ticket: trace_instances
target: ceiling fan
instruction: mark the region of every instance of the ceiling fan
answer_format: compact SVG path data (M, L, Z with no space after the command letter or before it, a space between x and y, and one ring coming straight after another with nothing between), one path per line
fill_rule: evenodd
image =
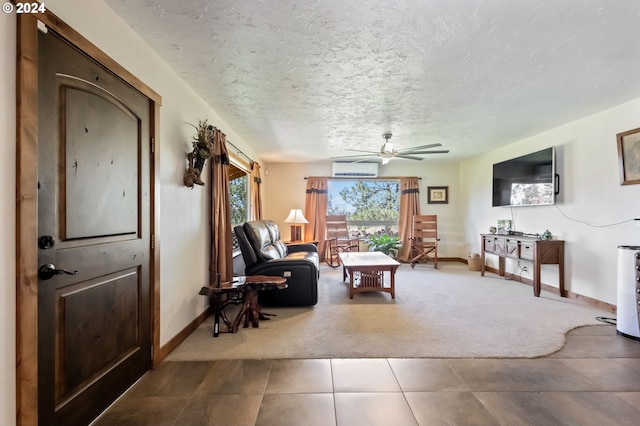
M383 133L383 137L385 141L378 152L352 149L347 149L347 151L360 152L364 154L336 157L332 157L332 159L355 159L351 162L357 162L366 161L368 158L375 157L381 158L382 164L387 164L392 158L400 158L420 161L424 159L416 155L448 153L450 150L431 150L427 151L428 149L441 146L441 144L437 143L396 150L394 148L393 143L389 142L392 136L392 133Z

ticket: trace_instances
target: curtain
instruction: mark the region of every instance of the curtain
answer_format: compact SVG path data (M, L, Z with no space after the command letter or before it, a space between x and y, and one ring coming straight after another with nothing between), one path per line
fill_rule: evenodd
M250 185L250 212L249 214L250 220L262 220L261 184L260 165L256 162L251 162Z
M318 250L320 260L324 260L325 254L326 219L328 204L327 177L309 177L307 181L305 205L305 209L304 214L309 223L305 225L304 241L319 241Z
M409 262L411 252L411 245L408 239L411 235L412 221L414 215L420 215L419 192L419 179L416 177L408 177L400 179L400 199L399 222L399 235L402 246L397 257L399 261Z
M233 276L232 247L231 224L228 174L229 158L226 146L226 135L214 127L214 142L213 155L211 159L211 244L210 283L216 283L218 273L220 275L222 282L231 281Z

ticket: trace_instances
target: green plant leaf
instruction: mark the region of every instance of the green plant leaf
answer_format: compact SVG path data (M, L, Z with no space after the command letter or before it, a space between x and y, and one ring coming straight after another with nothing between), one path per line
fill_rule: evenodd
M386 234L375 234L368 237L367 242L369 246L369 251L379 251L383 253L392 257L396 257L401 246L400 238L396 236L390 236Z

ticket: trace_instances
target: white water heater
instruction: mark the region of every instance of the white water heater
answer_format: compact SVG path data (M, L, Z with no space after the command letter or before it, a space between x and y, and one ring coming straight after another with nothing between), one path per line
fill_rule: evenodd
M640 246L618 246L618 266L617 297L617 329L618 333L631 338L640 339Z

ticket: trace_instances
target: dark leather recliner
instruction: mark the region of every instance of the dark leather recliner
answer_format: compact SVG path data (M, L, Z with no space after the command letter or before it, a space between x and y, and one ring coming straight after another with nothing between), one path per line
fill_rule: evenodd
M265 290L259 292L259 299L261 304L275 306L303 306L316 305L318 298L317 286L319 275L319 258L315 244L296 244L287 246L280 238L279 228L273 221L267 220L251 221L234 228L245 264L245 275L264 275L286 277L288 288L281 290Z

